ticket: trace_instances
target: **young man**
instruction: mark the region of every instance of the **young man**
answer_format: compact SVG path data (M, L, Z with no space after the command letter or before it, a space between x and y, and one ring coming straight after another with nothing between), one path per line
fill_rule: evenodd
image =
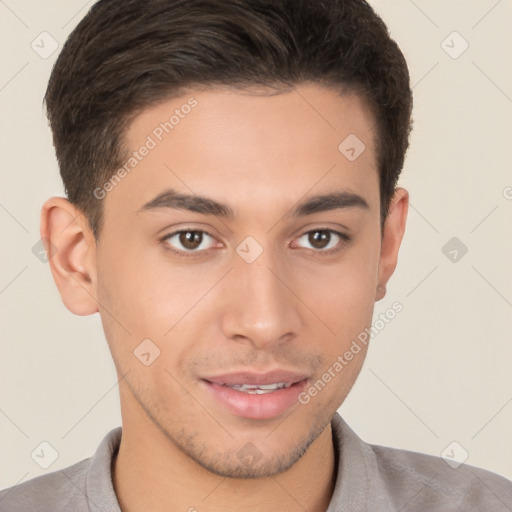
M43 205L41 228L54 278L67 309L80 316L99 312L119 378L123 425L108 434L92 458L0 492L0 511L266 511L511 510L512 484L497 475L465 465L453 469L439 458L363 443L336 412L350 391L362 367L368 344L361 335L371 325L374 302L383 298L395 265L406 222L409 194L396 186L408 144L412 101L406 62L381 21L363 0L103 0L95 4L69 38L55 66L45 98L67 199L54 196Z

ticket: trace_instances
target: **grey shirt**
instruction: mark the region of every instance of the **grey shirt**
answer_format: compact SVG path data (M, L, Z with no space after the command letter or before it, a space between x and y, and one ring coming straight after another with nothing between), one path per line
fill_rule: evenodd
M337 463L337 475L335 488L327 512L342 511L350 512L365 511L385 512L389 511L416 512L432 511L441 512L459 511L468 512L512 512L512 482L493 473L462 464L454 470L441 458L402 450L368 444L362 441L336 412L332 420L333 437ZM109 432L102 441L93 457L86 459L66 468L43 475L0 492L0 512L121 512L113 487L111 471L112 459L119 447L122 429L118 427Z

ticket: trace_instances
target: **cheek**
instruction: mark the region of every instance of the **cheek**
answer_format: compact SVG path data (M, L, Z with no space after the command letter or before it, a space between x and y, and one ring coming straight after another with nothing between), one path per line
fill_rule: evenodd
M134 351L141 342L146 339L156 340L161 335L164 328L155 323L155 310L152 294L152 290L156 284L157 273L150 274L129 245L113 243L103 247L98 254L98 301L101 305L100 312L106 338L113 356L117 364L121 363L124 368L133 363Z
M328 336L333 336L340 344L350 340L366 327L371 324L378 276L379 248L378 233L373 236L368 235L361 239L334 263L327 265L314 265L304 266L300 272L295 271L300 296L318 318L320 326L325 329Z
M99 255L98 270L98 300L117 314L116 319L137 336L162 335L165 327L154 323L159 317L163 323L170 323L173 318L166 318L165 311L169 304L177 300L176 290L180 288L180 283L176 281L176 277L169 272L170 268L163 265L162 261L152 260L144 256L141 251L127 243L122 245L113 244L109 247L105 247ZM151 333L145 331L152 326Z
M105 250L99 259L98 270L98 300L103 306L101 315L106 337L115 358L125 369L134 363L134 352L143 340L150 339L161 353L157 361L160 363L169 358L169 347L173 348L172 357L178 360L182 351L181 341L187 339L184 333L195 338L198 334L191 331L199 320L197 316L201 312L202 300L218 279L218 273L215 269L197 268L192 273L171 262L157 250L145 257L133 247L125 246L121 251L114 246Z

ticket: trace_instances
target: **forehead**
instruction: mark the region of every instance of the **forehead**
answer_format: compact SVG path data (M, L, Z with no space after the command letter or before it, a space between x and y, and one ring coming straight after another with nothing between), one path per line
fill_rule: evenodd
M374 120L366 101L355 92L343 92L332 87L327 88L315 83L305 83L291 88L276 90L254 86L238 89L233 87L209 85L184 93L146 109L133 120L124 136L128 147L135 147L144 135L152 134L159 140L161 135L171 135L182 144L193 129L198 137L206 135L205 131L211 129L208 140L236 135L239 139L245 135L253 137L246 143L269 143L274 135L282 135L278 142L291 142L290 135L298 142L305 139L314 142L318 137L341 136L348 130L357 131L362 138L367 138L373 130Z
M375 157L374 124L372 112L357 94L345 94L314 84L303 84L277 94L269 94L268 90L246 89L240 90L224 87L210 87L193 90L146 109L133 120L124 137L124 145L129 149L125 161L129 172L107 197L107 203L122 202L124 210L135 211L166 188L214 198L226 204L234 204L235 211L261 200L266 206L287 203L308 194L343 188L356 193L378 194L378 177Z

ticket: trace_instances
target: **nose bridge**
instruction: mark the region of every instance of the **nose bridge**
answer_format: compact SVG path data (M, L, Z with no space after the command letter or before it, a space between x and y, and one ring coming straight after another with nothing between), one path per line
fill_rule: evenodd
M243 252L237 255L232 275L232 291L228 307L224 312L223 327L226 336L233 338L247 338L255 345L262 346L276 342L286 335L297 334L300 328L300 318L293 295L284 283L288 282L290 273L286 271L286 265L278 261L271 250L264 250L253 260L245 257ZM248 248L241 243L242 249ZM249 246L249 252L255 248Z

